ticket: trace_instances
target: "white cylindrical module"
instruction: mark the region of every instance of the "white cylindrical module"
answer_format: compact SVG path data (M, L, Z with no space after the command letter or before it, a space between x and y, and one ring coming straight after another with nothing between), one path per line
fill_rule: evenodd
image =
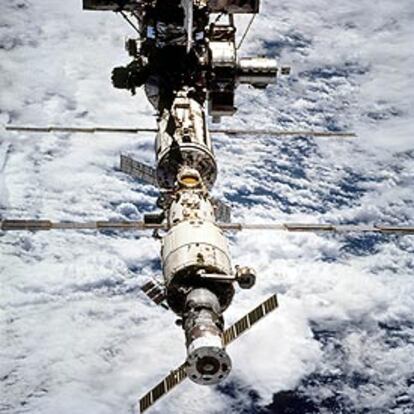
M186 302L186 309L184 325L187 345L187 360L186 371L189 378L195 383L205 385L212 385L221 382L231 372L231 360L224 348L222 338L223 320L221 316L220 305L217 296L209 290L204 288L195 288L187 295Z
M246 57L240 59L238 63L238 82L244 84L250 84L254 86L265 86L271 83L275 82L277 76L278 68L276 59L272 58L258 57Z
M200 174L204 183L207 187L211 187L215 181L217 173L217 168L213 152L211 140L209 135L204 107L194 99L187 97L187 91L180 91L171 106L171 110L164 110L158 122L159 130L156 137L157 179L160 186L164 188L173 188L175 183L179 167L186 166L196 169Z
M194 276L197 270L203 269L210 273L217 273L230 276L232 272L230 254L227 240L221 230L212 222L196 220L190 220L181 222L173 226L164 237L162 241L162 249L161 253L163 264L164 275L166 286L173 282L173 279L178 276Z
M202 185L200 175L197 170L185 167L181 169L177 177L178 184L182 187L175 194L168 212L168 222L170 229L162 240L162 255L165 283L167 287L178 277L195 276L198 270L203 270L207 272L228 275L232 273L229 249L227 240L222 231L215 223L214 209L208 194Z

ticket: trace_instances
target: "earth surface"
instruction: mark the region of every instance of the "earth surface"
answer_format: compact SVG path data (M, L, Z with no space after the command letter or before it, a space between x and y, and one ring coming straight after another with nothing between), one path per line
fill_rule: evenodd
M301 222L414 224L414 53L414 3L410 0L332 2L325 0L281 2L266 0L242 48L241 55L274 55L284 65L292 65L292 74L263 91L240 86L237 96L238 113L223 122L222 127L337 130L356 131L358 139L249 137L213 137L220 172L213 194L233 206L234 222ZM230 324L276 291L281 307L228 348L235 368L227 380L217 387L200 387L187 380L153 407L152 413L213 414L414 413L414 245L412 236L289 234L253 231L230 236L233 263L252 266L258 273L257 285L250 291L238 291L225 320ZM42 414L132 414L139 398L185 358L184 337L172 314L148 302L139 289L145 279L160 276L159 243L146 233L57 232L0 234L0 412ZM142 92L133 97L110 86L111 68L129 62L123 47L124 36L134 34L118 15L110 13L82 12L80 0L3 0L0 6L0 124L134 126L155 126L153 110ZM153 163L153 135L12 134L0 129L0 217L61 220L138 219L154 209L157 189L137 182L119 171L119 154L127 151L143 162ZM240 36L248 20L240 17Z

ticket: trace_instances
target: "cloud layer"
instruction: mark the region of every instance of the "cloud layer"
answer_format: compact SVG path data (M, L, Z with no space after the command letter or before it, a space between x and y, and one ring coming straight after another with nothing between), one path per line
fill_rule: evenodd
M332 6L332 2L293 0L285 4L267 0L244 45L244 54L272 54L293 67L292 76L263 92L242 87L238 92L238 113L224 125L256 127L354 129L360 134L357 141L300 138L277 140L269 137L217 138L215 142L220 174L214 193L233 204L235 220L254 222L277 221L327 221L337 223L413 223L414 203L413 96L412 20L414 8L409 0L372 2L365 0ZM230 236L234 263L250 265L258 271L258 285L251 291L239 291L226 316L231 323L271 293L279 291L280 309L229 348L235 370L225 384L216 388L199 387L188 381L154 407L154 413L283 413L287 406L303 412L409 412L414 409L413 318L414 309L412 271L414 266L412 237L292 235L253 232ZM145 277L160 275L159 244L148 235L78 232L39 234L22 233L0 235L0 332L2 347L0 355L0 413L131 413L139 397L185 358L184 337L172 314L150 305L138 289ZM110 87L111 68L127 61L122 38L131 31L120 18L109 13L82 13L80 2L9 0L0 6L0 123L153 126L153 111L142 92L133 98ZM48 218L58 220L135 219L153 208L157 192L130 179L118 171L119 152L128 151L147 163L153 160L152 136L29 135L0 132L0 215L11 218Z

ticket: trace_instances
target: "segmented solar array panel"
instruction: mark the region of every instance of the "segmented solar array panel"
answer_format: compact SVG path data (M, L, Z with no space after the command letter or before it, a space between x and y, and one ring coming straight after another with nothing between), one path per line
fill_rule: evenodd
M227 205L219 199L213 198L212 201L215 208L215 217L217 222L224 223L230 223L231 221L231 207Z
M242 318L234 324L224 331L223 338L224 345L226 346L238 337L265 316L274 310L278 307L277 296L273 295Z
M121 171L134 177L146 183L151 185L158 186L158 183L156 178L156 174L154 168L153 168L133 159L130 157L125 155L121 155L121 162L120 167Z
M187 375L185 369L186 362L180 366L180 367L173 371L162 381L143 397L140 400L140 412L142 413L146 410L151 406L160 398L185 379Z
M158 305L166 299L166 292L164 287L158 284L153 281L148 281L148 282L144 284L141 288L144 293L156 304Z

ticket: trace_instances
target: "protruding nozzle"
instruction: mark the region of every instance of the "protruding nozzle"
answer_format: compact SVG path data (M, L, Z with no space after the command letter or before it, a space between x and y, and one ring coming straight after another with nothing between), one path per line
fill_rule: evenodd
M222 330L223 322L220 313L220 306L217 298L209 289L199 288L193 290L188 294L186 302L187 312L184 325L187 341L187 350L188 354L186 371L188 376L193 382L203 385L213 385L218 383L228 376L231 370L231 360L224 347L222 339Z

